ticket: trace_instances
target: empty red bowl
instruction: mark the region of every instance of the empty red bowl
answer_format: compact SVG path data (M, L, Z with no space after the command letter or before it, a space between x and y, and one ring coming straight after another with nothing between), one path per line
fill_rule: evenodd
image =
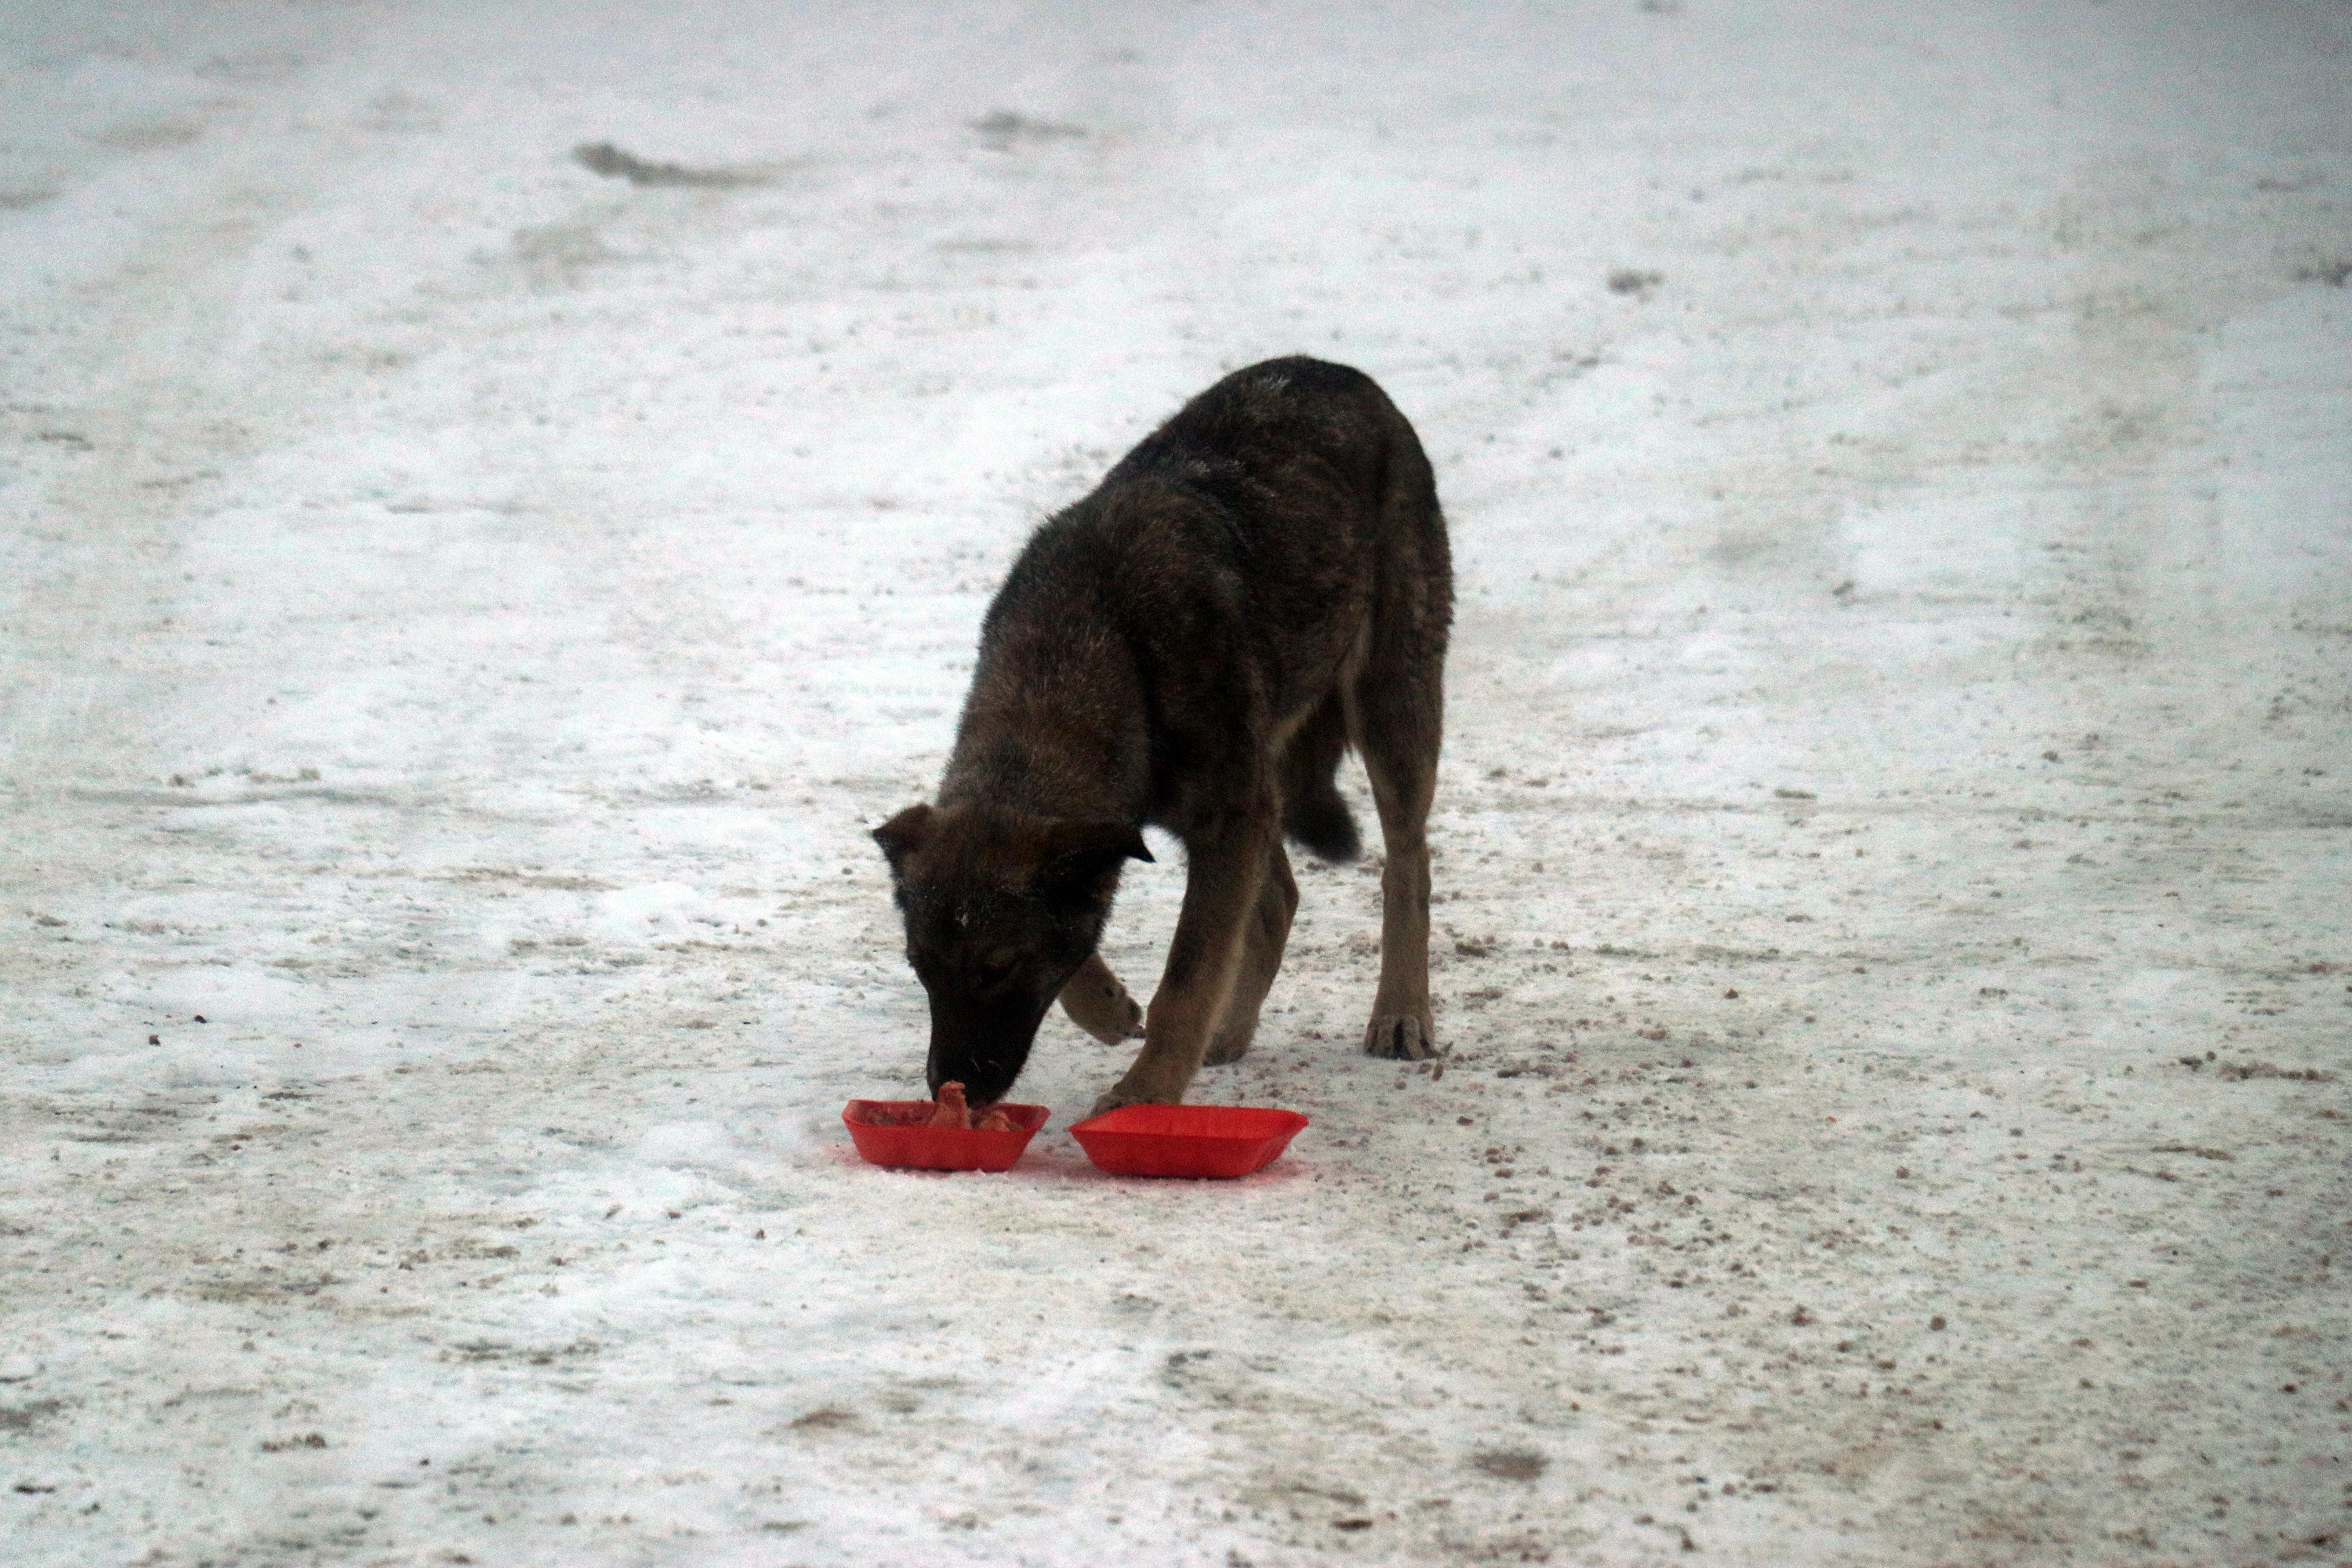
M1003 1131L878 1124L871 1119L878 1112L886 1117L932 1109L932 1102L851 1100L843 1116L860 1157L876 1165L952 1171L1005 1172L1015 1163L1034 1134L1050 1118L1049 1107L1006 1103L987 1109L1007 1111L1014 1126Z
M1076 1124L1070 1131L1096 1167L1113 1174L1228 1179L1257 1172L1279 1157L1297 1132L1310 1124L1307 1115L1277 1109L1226 1106L1139 1104L1119 1108Z

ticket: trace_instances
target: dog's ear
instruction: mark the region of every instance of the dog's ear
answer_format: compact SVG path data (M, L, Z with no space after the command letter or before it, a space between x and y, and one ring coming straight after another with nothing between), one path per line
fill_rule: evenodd
M1090 890L1129 858L1148 862L1154 859L1135 825L1114 821L1058 820L1048 826L1038 864L1037 882L1045 891L1071 893Z
M908 856L918 851L930 839L935 826L933 807L927 804L918 804L907 808L873 831L872 836L884 852L895 873Z

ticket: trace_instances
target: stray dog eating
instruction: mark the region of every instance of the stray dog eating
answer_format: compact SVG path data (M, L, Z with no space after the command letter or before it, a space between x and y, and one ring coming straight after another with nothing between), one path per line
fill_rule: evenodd
M1349 747L1363 759L1384 838L1381 973L1363 1043L1372 1056L1419 1060L1436 1054L1428 986L1430 873L1425 835L1442 738L1443 667L1453 603L1449 544L1429 462L1412 428L1372 380L1354 369L1295 356L1240 370L1199 395L1114 467L1094 491L1036 529L984 617L972 683L935 801L908 806L873 832L889 863L914 971L929 997L929 1087L961 1082L975 1106L992 1104L1014 1084L1053 1001L1106 1044L1143 1035L1140 1055L1095 1107L1180 1102L1201 1066L1235 1061L1248 1049L1298 902L1284 837L1330 861L1356 858L1360 835L1333 776ZM1139 829L1160 826L1185 846L1187 883L1162 976L1146 1014L1096 952L1127 859L1152 860Z

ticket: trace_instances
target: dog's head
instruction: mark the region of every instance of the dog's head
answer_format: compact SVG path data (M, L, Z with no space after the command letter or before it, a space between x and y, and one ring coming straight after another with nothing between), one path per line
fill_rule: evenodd
M1066 983L1096 948L1126 858L1153 859L1135 826L1126 823L1046 818L966 805L940 807L917 804L873 832L891 865L897 902L904 913L909 960L929 997L932 1025L927 1075L933 1094L947 1081L961 1081L971 1103L982 1106L1001 1099L1022 1071L1042 1019Z

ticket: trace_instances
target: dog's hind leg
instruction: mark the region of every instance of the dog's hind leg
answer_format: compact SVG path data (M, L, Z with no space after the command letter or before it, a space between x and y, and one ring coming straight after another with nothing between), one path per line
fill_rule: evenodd
M1263 1003L1280 965L1299 897L1285 850L1277 841L1270 854L1257 900L1244 934L1242 953L1234 981L1204 1058L1205 1065L1223 1065L1240 1059L1250 1048Z
M1375 1057L1419 1060L1437 1054L1428 979L1430 871L1425 826L1433 795L1443 730L1443 668L1453 596L1449 546L1427 459L1402 415L1392 415L1391 458L1381 506L1382 590L1374 605L1364 663L1343 686L1349 736L1365 763L1385 840L1381 975L1364 1046Z
M1425 832L1426 816L1433 795L1435 752L1433 734L1424 749L1417 733L1381 732L1386 721L1375 710L1365 714L1365 733L1360 742L1383 830L1381 963L1378 989L1365 1037L1365 1051L1376 1057L1419 1060L1437 1055L1428 982L1430 868ZM1367 707L1376 709L1377 700L1367 693Z
M1118 1045L1142 1033L1143 1012L1097 952L1089 956L1059 993L1059 1000L1070 1018L1105 1045Z

